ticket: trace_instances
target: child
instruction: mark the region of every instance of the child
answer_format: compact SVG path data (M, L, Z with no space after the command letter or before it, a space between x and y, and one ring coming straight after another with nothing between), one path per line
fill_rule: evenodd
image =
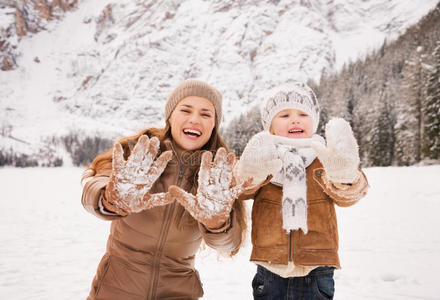
M295 83L276 88L270 91L261 110L264 131L257 134L249 141L234 171L236 178L240 181L252 176L256 185L241 195L241 199L254 199L252 214L252 252L250 260L257 264L257 272L252 282L254 299L333 299L334 293L333 269L340 268L338 253L338 232L334 204L341 206L351 206L366 194L368 183L364 173L358 168L359 162L358 147L350 126L345 120L338 118L332 119L326 126L326 146L323 138L316 134L319 120L319 107L316 97L311 89L303 83Z

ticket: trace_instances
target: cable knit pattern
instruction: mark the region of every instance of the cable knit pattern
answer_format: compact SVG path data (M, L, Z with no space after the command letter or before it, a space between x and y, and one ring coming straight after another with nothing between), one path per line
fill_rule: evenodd
M302 229L304 233L308 233L307 220L307 206L305 170L313 161L316 157L316 151L310 147L312 143L324 144L324 139L320 136L315 134L311 138L303 139L294 139L273 135L266 131L254 135L246 146L242 156L237 165L236 175L240 181L250 176L254 179L253 183L257 184L264 180L270 174L274 175L271 182L275 184L283 187L282 209L283 221L283 228L288 232L292 230Z
M214 106L216 115L216 127L218 128L220 124L222 117L222 95L217 89L210 85L202 81L196 79L190 78L181 83L178 87L173 90L168 97L165 107L165 118L167 121L176 106L180 101L186 97L191 96L197 96L202 97L209 100Z
M264 104L261 108L261 116L264 129L268 131L274 116L279 112L285 109L298 109L308 114L312 118L313 132L316 132L318 126L320 109L316 96L312 90L305 83L299 82L295 82L279 86L268 91L265 99Z
M283 162L283 167L277 174L276 172L271 182L283 186L282 205L283 228L287 233L291 230L296 230L301 229L306 235L308 231L307 220L307 210L308 208L307 201L306 168L316 159L316 153L314 149L310 148L310 142L308 145L298 146L290 145L291 141L297 141L301 143L303 139L294 139L284 138L275 144L278 156ZM311 142L324 143L323 137L315 134L308 140ZM281 142L284 141L289 142L287 145Z

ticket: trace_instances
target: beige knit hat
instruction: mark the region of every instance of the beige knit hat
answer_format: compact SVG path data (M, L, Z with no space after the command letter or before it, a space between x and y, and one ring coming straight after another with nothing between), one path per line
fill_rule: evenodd
M165 107L165 118L167 121L175 107L180 101L186 97L191 96L197 96L202 97L207 99L214 105L216 116L216 126L218 130L222 115L222 96L220 92L216 89L210 85L202 81L194 79L187 79L171 92L167 99Z

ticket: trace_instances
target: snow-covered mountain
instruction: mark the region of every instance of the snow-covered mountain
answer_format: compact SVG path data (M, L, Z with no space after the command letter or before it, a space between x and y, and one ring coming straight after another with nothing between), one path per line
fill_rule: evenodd
M48 137L65 135L74 132L92 136L99 134L112 137L133 133L139 129L163 124L163 107L167 94L185 78L196 77L207 81L217 87L224 95L224 121L227 122L258 101L261 93L272 86L290 80L319 79L322 70L335 71L346 62L379 46L386 39L395 38L424 15L437 4L438 0L413 1L409 0L335 0L265 1L248 0L234 1L213 1L191 0L184 1L104 0L83 0L76 3L77 8L65 13L60 19L44 23L44 29L38 33L9 38L11 43L16 43L16 69L0 72L1 146L19 149L25 145L28 153L47 146ZM0 27L7 28L15 20L8 9L0 9Z

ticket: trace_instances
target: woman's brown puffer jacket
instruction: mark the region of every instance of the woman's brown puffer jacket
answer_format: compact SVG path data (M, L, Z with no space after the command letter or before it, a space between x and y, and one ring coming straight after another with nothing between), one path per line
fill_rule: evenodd
M101 214L98 204L101 193L108 183L111 172L111 167L87 179L83 189L82 202L87 211L105 220L112 220L110 235L108 239L106 252L99 265L88 300L97 299L133 300L158 299L197 299L204 294L198 273L194 268L194 259L203 239L208 246L221 251L229 253L235 250L241 243L241 228L232 211L231 226L225 231L217 233L210 232L201 224L196 222L186 210L177 201L165 206L157 207L124 217ZM195 151L189 156L185 156L185 160L174 155L161 176L152 187L151 193L167 192L169 185L176 185L195 194L197 189L196 173L200 164L201 151ZM167 140L161 144L161 150L170 150L172 146L171 141Z

